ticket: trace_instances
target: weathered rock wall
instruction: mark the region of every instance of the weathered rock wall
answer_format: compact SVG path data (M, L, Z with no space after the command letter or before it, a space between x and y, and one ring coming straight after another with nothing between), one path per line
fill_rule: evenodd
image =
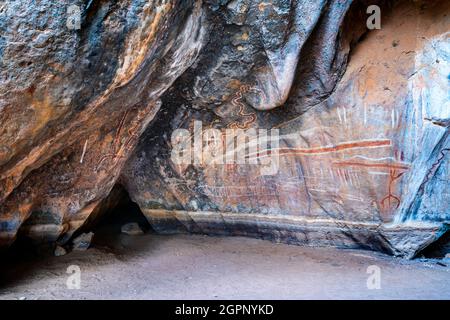
M410 257L443 235L450 219L449 170L449 142L450 6L446 1L378 1L382 11L382 29L369 31L366 26L368 1L316 0L262 2L246 0L218 1L77 1L83 11L81 30L68 30L65 18L69 1L52 2L11 1L0 6L0 50L2 58L0 104L0 243L7 246L19 233L37 239L65 242L93 215L100 215L103 201L116 183L122 184L158 232L186 232L251 236L298 244L372 248ZM225 134L245 130L249 140L258 142L255 150L250 148L246 164L221 153L235 144ZM174 148L173 132L181 128L192 134L192 158L184 164L173 163L172 153ZM221 143L196 145L204 132L215 135ZM269 129L267 138L260 135Z
M16 236L20 227L27 236L49 240L66 239L82 224L112 189L126 160L143 132L160 107L159 97L194 60L200 49L203 35L201 2L189 1L90 1L14 1L3 3L0 12L2 46L0 108L1 133L0 138L0 244L9 244ZM68 16L67 11L74 4L83 9L81 29L70 29L67 25Z
M310 11L301 9L294 14L302 16L299 21L308 21L311 25L300 27L307 35L295 52L295 67L277 67L277 59L287 62L282 50L266 52L267 39L258 32L287 19L277 19L276 8L254 5L265 18L262 24L250 7L246 12L250 17L237 24L235 14L237 4L225 7L217 14L223 21L213 48L205 48L197 61L176 83L174 88L163 97L164 105L179 114L163 125L150 128L124 170L122 180L127 189L157 230L164 232L182 231L229 235L247 235L292 243L372 248L406 256L412 256L444 233L449 219L448 169L449 69L449 6L443 2L428 3L422 6L406 1L384 7L382 30L367 32L365 28L365 5L336 1ZM195 138L194 121L201 121L202 129L217 128L221 130L220 138L224 145L231 144L226 139L226 129L279 129L279 164L276 174L261 174L261 165L225 164L204 164L221 156L211 156L211 149L203 150L203 165L174 165L170 159L171 148L170 133L177 128L187 128ZM289 93L288 101L278 102L269 91L276 91L277 74L294 79L293 83L285 84ZM277 39L291 39L283 33L292 32L279 26ZM253 70L265 70L269 79L263 79ZM267 90L268 82L274 86Z

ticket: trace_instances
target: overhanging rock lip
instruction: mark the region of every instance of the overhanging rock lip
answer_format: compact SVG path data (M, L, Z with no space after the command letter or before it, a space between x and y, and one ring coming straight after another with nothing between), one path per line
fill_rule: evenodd
M378 228L381 224L378 222L373 222L342 220L327 218L311 218L303 216L295 216L267 214L255 213L244 213L212 211L199 211L177 210L153 209L146 209L142 209L145 216L156 217L161 217L172 216L175 214L187 214L193 217L208 217L221 216L233 219L241 219L245 220L254 219L260 221L270 221L277 220L296 223L313 224L342 224L373 228Z
M142 212L156 232L170 234L180 232L197 233L213 235L243 236L263 239L290 244L323 247L336 247L352 249L362 248L376 250L390 251L386 246L385 241L379 234L378 229L381 223L339 220L324 218L310 218L301 216L272 215L249 213L198 211L169 210L159 209L147 209L143 208Z
M449 224L418 221L410 221L406 223L392 223L370 222L341 220L329 218L313 218L301 216L271 215L252 213L171 210L159 209L143 209L142 212L155 230L161 233L174 233L178 232L201 233L213 235L233 235L267 239L292 244L311 246L326 246L346 248L363 248L375 250L382 250L390 254L410 259L414 258L419 252L442 236L449 228Z
M450 229L450 224L425 221L408 221L403 223L393 223L385 224L380 227L380 233L386 240L392 249L394 255L410 259L416 257L418 253L437 240Z

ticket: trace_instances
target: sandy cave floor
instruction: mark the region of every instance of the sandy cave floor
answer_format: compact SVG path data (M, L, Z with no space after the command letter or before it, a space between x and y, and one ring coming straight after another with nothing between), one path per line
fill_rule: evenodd
M113 224L105 224L96 230L92 247L86 251L74 251L64 256L27 254L15 255L8 259L0 256L0 300L9 299L33 300L38 299L450 299L450 263L435 259L405 260L370 251L304 247L274 243L267 241L238 237L213 237L197 235L159 235L148 233L138 236L130 236L120 233L120 222ZM369 266L379 266L381 289L368 289L367 280L371 275L367 273ZM74 265L80 267L80 289L68 289L67 281L71 274L67 273L68 268Z

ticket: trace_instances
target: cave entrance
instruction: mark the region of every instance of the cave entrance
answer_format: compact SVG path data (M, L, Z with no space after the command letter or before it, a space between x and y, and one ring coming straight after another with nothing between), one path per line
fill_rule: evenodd
M118 235L128 232L142 232L142 234L152 233L154 232L144 215L137 204L133 202L125 188L120 185L116 185L110 193L108 197L104 200L98 209L98 212L92 214L90 218L86 223L85 226L76 232L73 237L74 238L83 233L90 232L94 233L95 245L106 246L111 243L115 243L118 239Z

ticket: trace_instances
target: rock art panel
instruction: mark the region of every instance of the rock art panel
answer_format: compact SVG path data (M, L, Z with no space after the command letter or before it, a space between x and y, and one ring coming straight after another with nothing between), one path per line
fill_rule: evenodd
M254 105L253 97L270 95L269 90L248 80L246 69L227 73L229 64L236 63L240 58L221 47L217 58L209 64L209 52L198 56L201 63L190 68L163 98L163 104L178 114L164 125L149 129L123 172L121 180L148 218L153 227L161 232L194 232L211 234L246 235L291 243L371 248L410 258L447 231L450 210L448 194L445 187L448 181L448 89L448 5L443 2L427 3L421 6L405 1L386 8L382 29L363 34L357 28L343 37L347 20L363 16L361 4L330 2L323 8L313 30L298 53L296 84L291 86L289 98L272 111ZM192 163L174 164L170 156L175 146L170 134L178 128L183 128L191 134ZM229 162L227 148L235 143L231 129L245 132L249 142L244 165L232 154ZM277 154L277 169L274 174L262 174L263 159ZM212 129L218 130L218 155L209 146L208 133ZM239 28L227 36L233 39L239 35L246 14L242 13ZM165 132L158 141L146 142L156 131ZM327 80L322 87L316 87L317 81L301 82L314 78ZM302 59L304 53L308 58L317 58L323 65ZM264 67L264 60L253 59L251 63ZM333 48L322 44L330 35ZM321 50L313 57L309 55L321 45ZM267 143L260 145L261 131ZM220 74L219 80L205 80ZM275 140L269 133L277 129ZM334 59L340 61L341 65L333 65ZM211 90L216 100L209 99Z
M322 245L380 250L411 258L447 231L450 219L449 196L449 142L450 7L447 1L419 1L311 0L293 1L207 0L33 1L0 2L0 247L8 246L20 235L37 241L64 244L79 230L97 220L111 203L119 184L127 191L157 231L251 236L276 241L315 246ZM381 29L367 30L368 5L379 5L382 13Z

